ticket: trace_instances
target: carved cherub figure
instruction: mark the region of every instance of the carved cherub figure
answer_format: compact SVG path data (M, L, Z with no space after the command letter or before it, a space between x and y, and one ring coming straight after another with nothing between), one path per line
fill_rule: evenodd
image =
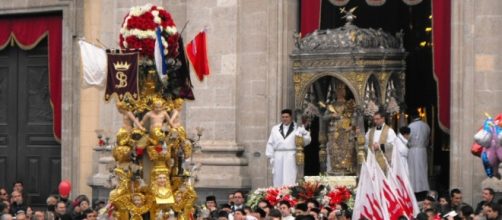
M121 113L123 117L123 121L122 128L129 132L130 131L134 128L134 125L142 130L146 130L145 129L134 115L128 108L126 104L123 102L117 102L117 104L116 105L119 112L120 113Z
M152 110L146 113L141 123L143 126L148 120L149 124L149 132L151 132L155 129L162 129L164 122L170 123L168 124L172 127L171 120L171 119L169 115L163 106L163 104L164 104L162 99L155 99L153 103Z
M180 118L181 116L181 110L184 102L183 99L179 98L173 100L173 108L170 121L170 125L174 128L177 128L181 126Z

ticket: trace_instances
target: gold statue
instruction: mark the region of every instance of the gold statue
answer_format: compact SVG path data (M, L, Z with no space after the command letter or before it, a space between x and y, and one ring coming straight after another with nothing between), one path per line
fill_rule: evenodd
M193 212L193 204L197 198L195 191L192 186L190 182L191 181L187 181L184 186L180 187L175 194L175 203L172 208L175 212L179 213L178 220L187 220L191 219L190 217Z
M346 86L342 83L338 83L336 86L336 100L332 103L326 106L327 109L325 118L330 119L328 135L327 151L329 159L328 173L334 175L352 175L356 173L356 136L359 135L356 128L354 120L355 104L354 99L346 100Z

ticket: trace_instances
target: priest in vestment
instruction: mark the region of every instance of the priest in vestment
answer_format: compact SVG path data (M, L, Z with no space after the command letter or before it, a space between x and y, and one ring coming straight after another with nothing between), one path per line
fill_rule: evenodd
M376 112L373 117L373 121L375 126L368 130L365 136L365 145L366 149L374 151L377 160L382 170L387 171L387 166L384 160L390 161L392 154L393 147L393 143L396 137L394 130L389 126L385 124L385 112Z
M273 186L276 187L286 185L292 185L296 183L297 169L295 158L296 149L295 138L297 136L302 136L304 141L304 146L308 145L311 140L310 133L302 126L298 126L292 119L292 110L286 109L281 111L281 124L275 125L272 129L266 148L266 155L270 160L273 176Z

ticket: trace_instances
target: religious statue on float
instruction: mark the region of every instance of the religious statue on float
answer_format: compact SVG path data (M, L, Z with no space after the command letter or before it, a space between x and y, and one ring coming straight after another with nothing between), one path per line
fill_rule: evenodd
M197 195L193 187L191 173L186 165L186 160L192 156L192 146L194 141L188 138L180 120L183 106L185 99L194 99L187 66L184 55L180 58L184 45L177 45L181 36L177 31L171 16L161 7L148 4L144 6L134 7L124 20L135 20L142 13L149 13L155 16L162 15L159 19L160 23L153 20L147 22L153 27L161 26L160 35L165 49L160 52L165 54L161 61L169 67L163 69L155 64L153 54L154 48L146 41L130 32L131 25L123 25L120 37L121 52L107 52L108 67L107 80L107 89L104 97L107 101L116 94L117 101L116 106L118 111L122 116L122 125L116 134L116 146L112 149L112 154L116 162L114 173L117 183L109 195L108 211L118 220L134 220L153 219L164 220L170 218L185 220L191 219L194 212L194 205ZM141 39L133 44L129 44L132 36ZM113 69L114 65L122 67Z
M341 82L337 82L335 92L336 97L333 102L326 105L320 105L326 108L323 118L329 121L328 128L328 141L326 145L327 151L327 173L330 175L355 175L357 168L357 158L356 153L359 145L364 145L364 137L360 132L356 125L357 124L356 113L356 104L354 99L347 100L347 89L345 84Z

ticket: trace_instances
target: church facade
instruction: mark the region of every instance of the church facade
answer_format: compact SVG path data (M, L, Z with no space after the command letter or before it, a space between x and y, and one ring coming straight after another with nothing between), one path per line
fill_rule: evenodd
M229 0L202 0L184 1L162 0L153 1L133 0L92 1L49 0L33 1L11 1L1 0L0 16L21 16L27 14L41 14L57 11L61 12L63 28L62 91L61 178L71 180L73 187L73 195L93 193L87 182L96 170L96 163L93 159L93 149L98 143L96 130L101 129L111 138L119 127L121 120L113 102L104 102L104 88L82 86L82 74L77 40L82 39L111 48L117 48L119 28L130 7L149 3L163 6L171 12L179 29L189 22L183 34L186 43L203 27L208 26L208 43L209 61L212 74L202 82L193 80L196 101L187 102L183 116L186 132L194 134L197 127L203 128L200 152L194 156L194 161L201 164L196 187L217 190L253 189L272 185L270 168L265 153L266 142L272 126L280 122L280 109L294 107L294 89L291 54L294 47L294 33L298 31L300 3L295 0L261 0L251 1ZM451 34L451 81L450 186L462 189L466 203L471 203L479 200L480 184L485 178L481 161L469 153L473 135L484 118L484 111L494 115L502 110L502 103L496 98L502 95L500 67L502 52L498 49L502 42L498 37L502 31L502 4L499 0L468 1L452 1Z

